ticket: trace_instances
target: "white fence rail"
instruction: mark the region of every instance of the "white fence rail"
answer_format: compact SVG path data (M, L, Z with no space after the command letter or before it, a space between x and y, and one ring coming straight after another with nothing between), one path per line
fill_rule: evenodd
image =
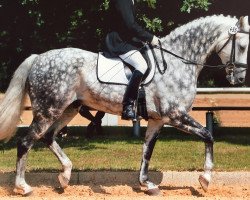
M214 93L250 93L250 88L248 87L244 88L197 88L197 92L198 94L201 93L211 93L209 94Z

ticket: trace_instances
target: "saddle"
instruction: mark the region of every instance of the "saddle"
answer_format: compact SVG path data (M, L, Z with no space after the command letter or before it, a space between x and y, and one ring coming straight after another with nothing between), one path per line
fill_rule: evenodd
M118 57L112 58L106 57L104 53L100 52L98 55L97 72L97 78L99 82L107 84L126 85L128 85L129 80L132 75L134 68L130 65ZM148 68L145 74L141 83L141 86L138 93L137 108L137 117L141 117L145 119L146 120L148 120L148 115L146 107L146 101L145 92L143 86L150 83L154 76L156 67L154 56L148 45L147 45L139 52L141 52L148 65Z
M97 78L99 82L108 84L127 85L128 85L129 80L132 75L134 68L130 65L118 57L112 58L106 57L104 53L103 52L99 52L98 56L97 71ZM145 74L141 83L141 86L148 84L149 84L153 77L154 77L156 65L155 67L155 60L153 54L150 49L150 47L146 45L142 50L141 52L146 61L148 65L148 68Z

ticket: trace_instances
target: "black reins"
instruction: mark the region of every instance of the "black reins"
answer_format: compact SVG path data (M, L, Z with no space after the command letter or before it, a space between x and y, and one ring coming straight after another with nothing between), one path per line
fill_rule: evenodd
M153 46L150 46L151 51L153 55L157 68L160 74L163 75L167 69L167 63L164 57L164 53L163 49L165 48L162 48L162 45L159 39L158 44L159 42L159 47L158 47L161 51L161 55L163 64L163 70L161 70L158 60L155 53L154 48ZM156 49L157 47L157 46L155 47Z
M176 54L171 51L166 49L162 47L161 41L159 39L159 45L153 47L160 50L163 62L164 69L161 71L157 62L157 66L161 74L162 74L165 72L167 64L164 58L163 52L167 53L179 59L184 63L186 64L199 65L204 67L215 68L228 68L232 70L235 68L243 68L247 69L248 67L248 65L243 63L237 62L235 61L236 35L238 33L250 34L249 33L249 32L238 30L238 27L236 26L232 26L234 27L231 27L229 32L230 36L223 46L220 49L217 53L218 54L227 46L231 39L232 41L232 47L231 52L230 59L226 64L218 65L209 65L197 62L196 60L190 60ZM152 51L155 56L154 50L152 50Z

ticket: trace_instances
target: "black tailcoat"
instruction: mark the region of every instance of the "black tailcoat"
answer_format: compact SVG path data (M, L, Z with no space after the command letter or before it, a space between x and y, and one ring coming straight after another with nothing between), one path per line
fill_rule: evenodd
M106 50L112 55L110 56L115 56L120 55L132 50L138 50L138 42L137 45L134 41L136 38L144 42L151 42L153 38L153 35L143 29L136 21L135 9L132 0L110 0L109 21L109 28L110 32L107 35L105 42Z

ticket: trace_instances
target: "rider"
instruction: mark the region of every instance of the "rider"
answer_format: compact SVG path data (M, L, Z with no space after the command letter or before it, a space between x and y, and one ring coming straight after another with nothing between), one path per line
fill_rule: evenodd
M141 53L138 51L142 46L142 42L140 47L137 46L135 41L138 40L156 45L158 44L158 38L152 34L146 31L140 26L138 24L135 19L134 0L110 0L110 15L109 26L111 30L107 35L105 41L105 45L106 49L110 55L114 57L118 56L125 62L133 66L135 70L134 70L131 78L130 79L123 98L123 106L122 119L134 119L135 115L134 108L134 103L137 98L138 94L138 90L143 76L147 69L147 64Z

